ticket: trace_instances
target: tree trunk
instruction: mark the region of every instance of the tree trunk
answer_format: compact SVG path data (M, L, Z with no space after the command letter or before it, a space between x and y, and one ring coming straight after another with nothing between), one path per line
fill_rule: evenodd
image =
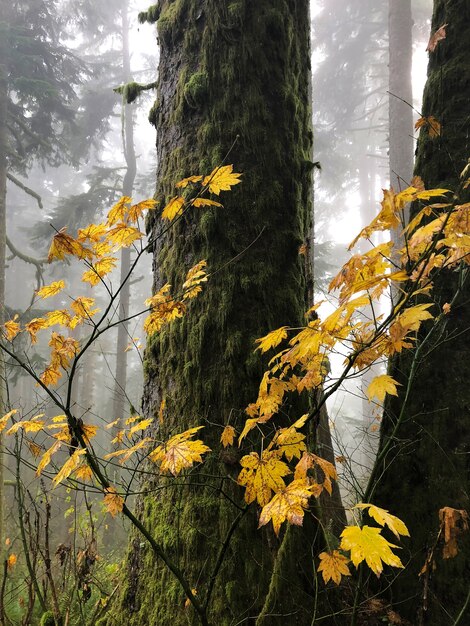
M302 529L291 527L280 541L269 529L257 530L257 511L253 507L244 515L242 493L234 482L239 470L238 460L249 449L222 451L219 440L224 425L230 423L240 432L246 418L245 407L255 399L265 364L254 350L254 339L281 325L302 323L307 303L308 281L298 249L310 234L311 208L312 133L309 93L309 9L307 0L207 0L199 3L177 0L158 4L158 31L161 48L158 95L152 113L158 132L157 198L162 202L175 194L174 183L186 175L206 173L227 162L243 173L243 183L223 197L224 209L194 211L171 228L154 250L155 290L168 281L177 294L187 269L206 258L212 277L183 319L150 338L146 354L145 411L156 418L162 401L166 400L165 421L154 434L161 440L195 425L205 425L200 437L214 450L201 468L182 479L146 483L149 494L140 502L139 513L203 599L213 585L207 608L209 624L220 626L250 621L266 624L311 624L314 601L315 577L312 546L318 526L310 516ZM126 587L112 618L112 624L139 624L180 625L198 622L176 581L136 536L130 548ZM153 237L162 232L159 220L150 225ZM223 552L220 571L215 563ZM293 406L284 411L297 416Z
M122 419L130 413L129 409L125 412L126 401L127 365L127 355L126 348L129 343L129 322L121 322L118 327L117 336L115 380L113 402L113 419ZM127 103L123 97L122 107L123 123L123 150L126 163L126 170L123 182L123 196L132 196L136 170L136 158L134 142L134 128L132 106ZM122 11L122 43L123 77L125 84L131 80L130 52L129 45L128 5L125 1ZM129 317L130 291L130 284L127 280L120 292L119 305L119 319L124 320ZM121 285L130 271L131 260L131 248L122 248L121 252L120 273Z
M446 506L469 511L470 407L470 362L468 328L470 313L469 287L467 283L446 320L446 326L433 335L423 350L408 351L391 365L393 376L402 384L400 396L386 404L376 476L382 476L376 488L375 501L403 519L412 534L402 559L406 567L390 584L391 597L398 611L414 624L429 624L433 626L470 623L469 581L470 561L470 537L468 531L459 537L459 554L453 559L442 560L442 540L436 545L439 528L438 510ZM442 125L442 136L432 140L427 131L422 129L419 139L415 172L423 178L427 188L440 187L457 190L460 176L470 154L468 102L470 98L470 40L468 36L470 24L470 6L467 0L435 0L432 27L433 32L447 23L447 36L430 55L428 78L424 94L423 115L436 117ZM433 311L437 315L443 304L450 301L457 289L458 272L442 272L436 277L433 298L437 304ZM419 575L433 546L436 569L429 568ZM390 435L400 411L406 417L392 441ZM408 384L412 387L408 402L404 406L404 394Z

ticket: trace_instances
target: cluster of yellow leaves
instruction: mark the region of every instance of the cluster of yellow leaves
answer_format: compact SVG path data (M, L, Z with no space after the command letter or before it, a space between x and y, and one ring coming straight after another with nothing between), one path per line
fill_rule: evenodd
M259 520L260 527L272 520L274 531L278 534L282 522L287 521L292 524L301 525L310 496L318 497L324 489L331 494L332 490L332 479L337 480L337 474L333 465L315 454L307 452L304 433L299 432L308 419L307 413L290 426L277 430L269 446L260 454L252 452L242 457L240 461L242 469L236 482L245 488L245 501L249 504L256 501L262 508ZM233 443L235 432L232 426L227 426L222 434L221 441L224 447ZM289 465L295 458L297 462L293 472ZM286 478L294 474L290 483L286 485Z
M324 552L319 555L320 561L318 569L322 574L325 583L331 580L338 585L341 581L341 576L350 576L349 563L350 560L356 568L363 560L378 577L383 572L383 563L395 567L404 568L399 558L391 549L398 547L381 536L382 528L372 527L365 525L361 526L348 526L342 531L339 549L328 553ZM360 503L354 507L363 510L367 510L368 514L382 527L387 526L397 538L401 536L410 536L407 527L400 519L392 515L388 511L367 503ZM345 552L350 552L350 557L345 556Z
M229 191L234 186L241 182L240 178L241 174L233 172L233 166L231 165L217 167L207 176L198 175L185 178L176 184L177 189L186 189L189 184L201 184L201 189L197 196L187 200L181 196L175 196L171 198L162 211L162 218L171 221L183 214L183 212L192 207L198 208L207 206L222 207L219 202L203 197L202 194L207 190L215 195L219 195L221 191Z

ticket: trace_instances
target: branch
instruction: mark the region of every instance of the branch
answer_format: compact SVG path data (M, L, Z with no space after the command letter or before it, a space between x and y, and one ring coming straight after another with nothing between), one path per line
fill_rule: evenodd
M40 195L30 188L25 185L10 173L7 173L7 178L26 193L36 199L39 207L42 211L43 207L44 209Z

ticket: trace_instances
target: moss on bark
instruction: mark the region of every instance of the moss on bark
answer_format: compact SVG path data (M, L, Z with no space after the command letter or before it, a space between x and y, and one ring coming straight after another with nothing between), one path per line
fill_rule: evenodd
M243 492L235 485L238 456L221 454L219 440L224 425L230 421L239 431L246 417L243 409L255 398L264 365L253 351L254 339L281 325L302 322L309 287L299 246L309 235L311 215L311 170L304 165L311 161L312 138L309 90L309 13L307 0L207 0L197 3L186 0L164 0L158 6L158 34L162 48L159 72L158 105L151 114L158 131L157 197L162 203L174 193L174 183L186 174L208 173L226 159L243 173L243 183L223 197L224 209L194 212L183 219L154 248L155 289L169 281L176 293L188 268L204 257L213 276L186 316L150 339L146 353L145 412L155 416L164 397L167 418L157 435L161 439L195 425L206 425L201 437L213 450L202 467L183 479L165 479L147 484L148 494L140 502L139 515L182 570L201 599L213 583L215 588L208 606L209 623L222 626L257 617L264 606L280 542L269 529L257 530L257 511L241 515ZM186 604L181 587L138 538L133 538L127 561L126 587L110 619L115 626L144 624L175 625L198 623L197 617ZM305 608L313 596L313 565L296 577L297 554L284 550L283 562L290 561L283 583L286 599L281 609L290 614L301 590ZM228 545L221 569L213 581L215 562L237 516L241 519ZM314 533L309 529L301 540L310 560ZM156 219L147 226L157 236L162 225ZM307 610L302 609L298 624L310 624Z
M376 502L402 518L409 527L411 535L402 558L406 568L391 583L389 591L398 611L413 623L437 626L453 624L468 598L468 573L470 569L470 538L467 533L459 544L459 554L455 559L443 560L441 542L435 550L437 568L419 576L429 551L435 544L439 528L438 510L445 506L469 510L470 406L470 348L468 330L470 315L468 283L441 331L437 333L416 362L416 352L405 353L392 364L392 374L405 388L416 365L410 398L405 407L405 419L397 434L392 447L379 469L383 474L376 491ZM443 187L455 190L459 183L459 175L470 155L468 102L470 98L470 6L467 0L434 0L433 31L447 22L447 36L430 55L428 78L424 95L423 116L436 116L442 125L442 136L432 140L426 131L422 131L419 139L415 172L423 178L427 188ZM457 288L457 273L445 272L436 277L433 297L436 302L435 314L445 302L450 302ZM403 392L386 404L381 437L381 448L387 445L396 419L403 407ZM470 605L459 623L470 622Z

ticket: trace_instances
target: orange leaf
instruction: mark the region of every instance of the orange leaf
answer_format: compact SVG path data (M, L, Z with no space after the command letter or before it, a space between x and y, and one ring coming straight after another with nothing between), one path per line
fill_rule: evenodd
M117 513L122 512L124 504L124 499L118 495L114 487L109 487L105 489L104 504L108 512L114 517L115 517Z
M427 46L425 51L434 52L437 46L440 41L446 38L446 28L449 24L444 24L433 33L430 38Z

